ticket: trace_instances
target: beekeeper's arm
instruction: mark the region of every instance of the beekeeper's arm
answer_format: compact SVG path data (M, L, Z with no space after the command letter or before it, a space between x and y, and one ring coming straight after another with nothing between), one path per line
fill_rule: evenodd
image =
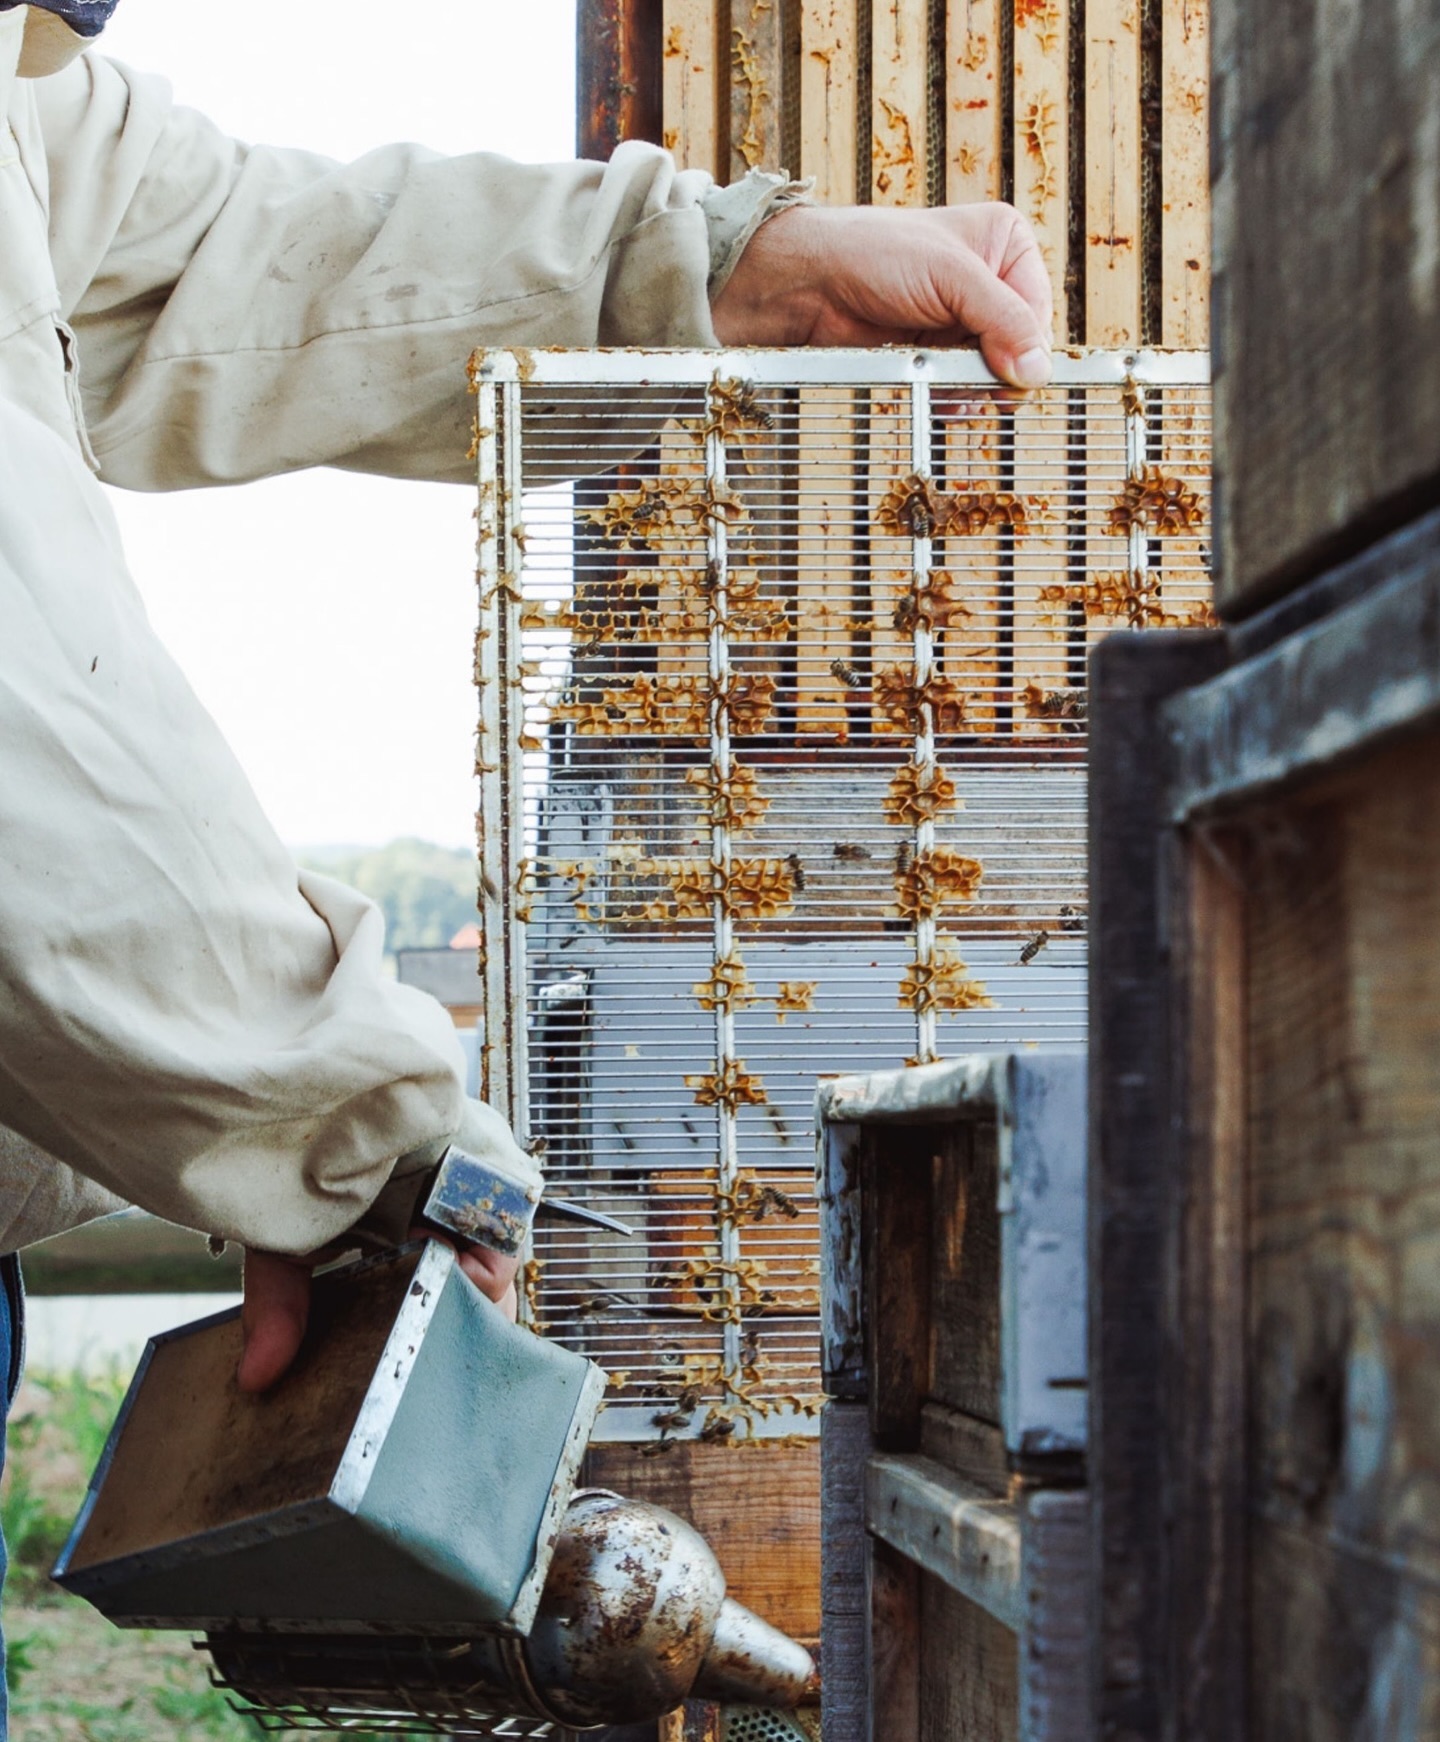
M94 447L108 481L143 490L236 481L320 463L402 477L468 481L472 406L459 364L476 345L712 345L711 297L720 297L725 342L849 342L926 332L945 342L980 332L993 362L1013 376L1048 328L1048 293L1030 229L1009 207L973 207L942 213L819 214L763 228L758 252L747 247L765 218L793 197L780 177L755 175L726 191L645 144L624 144L609 162L524 166L483 153L447 159L413 146L384 147L345 167L309 153L240 146L195 113L172 106L166 86L92 56L36 87L48 147L54 259L79 344L82 389ZM1033 358L1022 384L1039 381Z

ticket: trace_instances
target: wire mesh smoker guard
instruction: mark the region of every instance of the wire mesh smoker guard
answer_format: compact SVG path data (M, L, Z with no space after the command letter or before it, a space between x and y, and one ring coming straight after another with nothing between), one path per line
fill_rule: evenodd
M450 1248L431 1242L317 1278L305 1345L286 1378L261 1398L242 1395L233 1380L241 1345L238 1310L156 1337L148 1346L55 1576L119 1625L194 1630L449 1636L527 1630L532 1622L605 1381L586 1361L507 1323L464 1277Z
M636 1237L541 1229L528 1276L533 1319L612 1374L598 1435L653 1443L813 1432L818 1405L818 1247L811 1136L815 1079L985 1050L1085 1039L1085 656L1110 630L1208 624L1209 393L1203 354L1060 352L1052 388L1023 398L1001 392L976 354L894 351L489 352L478 355L480 747L485 1090L535 1142L556 1189L622 1218Z

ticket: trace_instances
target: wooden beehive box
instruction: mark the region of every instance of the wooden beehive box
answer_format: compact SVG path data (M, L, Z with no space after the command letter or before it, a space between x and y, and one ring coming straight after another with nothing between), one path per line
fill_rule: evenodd
M1076 1742L1087 1733L1089 1502L1083 1483L1087 1430L1084 1051L1049 1050L974 1056L937 1066L824 1083L818 1097L824 1230L824 1369L829 1402L824 1420L824 1714L826 1742L950 1742Z

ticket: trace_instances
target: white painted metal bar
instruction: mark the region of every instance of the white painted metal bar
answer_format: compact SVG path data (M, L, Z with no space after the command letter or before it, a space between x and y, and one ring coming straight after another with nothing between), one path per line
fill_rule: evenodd
M913 629L914 690L918 700L918 723L914 746L914 763L926 788L933 783L939 766L934 708L929 692L935 673L934 633L928 614L916 608ZM911 459L914 476L932 485L934 474L931 446L931 398L928 371L918 366L910 384ZM923 985L916 1006L917 1040L915 1062L923 1066L938 1059L938 1024L932 984ZM932 571L933 531L912 515L912 591L917 601L926 595ZM933 976L937 958L937 918L933 908L918 913L914 929L917 974ZM915 850L918 862L927 862L937 846L934 814L921 813L915 825Z
M721 379L717 374L711 385L704 439L707 488L712 501L707 523L707 571L704 588L709 616L708 655L710 685L709 710L711 767L716 797L711 809L711 857L717 885L713 903L715 964L731 964L738 960L730 893L734 855L729 792L734 768L731 743L730 688L733 677L730 654L729 530L724 502L728 493L728 461L722 416ZM734 1074L742 1067L736 1050L734 998L721 995L715 999L718 1153L718 1203L733 1203L740 1177ZM725 1316L722 1327L724 1379L733 1385L740 1377L739 1269L742 1257L738 1225L733 1215L719 1216L720 1273Z
M726 351L618 349L599 351L564 349L489 350L478 353L474 367L478 379L521 381L527 386L606 384L661 388L676 386L704 387L715 377L749 379L757 384L882 386L906 385L923 371L933 386L1001 387L978 350L893 347L868 349L807 347ZM1209 386L1210 353L1191 350L1110 350L1058 349L1053 355L1053 387L1121 387L1127 378L1159 386Z
M500 399L510 389L483 372L477 380L477 453L479 489L477 516L477 583L480 596L475 665L479 705L476 769L479 781L478 848L482 894L480 964L486 1012L503 1012L508 1002L510 943L504 897L508 874L506 847L508 831L501 771L509 755L503 697L507 678L501 629L504 561L501 523ZM508 1025L487 1021L482 1039L480 1078L482 1096L498 1107L506 1102L510 1077Z

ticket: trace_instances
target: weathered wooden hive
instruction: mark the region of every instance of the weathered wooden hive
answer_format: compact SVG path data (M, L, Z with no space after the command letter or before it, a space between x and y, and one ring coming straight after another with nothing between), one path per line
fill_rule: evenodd
M1110 349L1062 355L1056 387L1013 410L971 356L489 356L477 360L482 458L482 845L487 865L488 1092L516 1115L567 1190L632 1223L636 1236L543 1234L530 1275L534 1317L615 1375L589 1475L675 1506L716 1538L741 1598L802 1637L819 1633L818 1262L811 1129L815 1077L1085 1035L1085 655L1108 630L1207 620L1209 473L1204 7L1197 0L1087 5L1081 27L1060 3L672 4L582 6L582 148L602 156L624 134L663 138L681 159L730 177L753 165L815 177L820 198L900 204L1009 197L1037 223L1056 284L1058 342ZM577 452L599 476L571 488Z

